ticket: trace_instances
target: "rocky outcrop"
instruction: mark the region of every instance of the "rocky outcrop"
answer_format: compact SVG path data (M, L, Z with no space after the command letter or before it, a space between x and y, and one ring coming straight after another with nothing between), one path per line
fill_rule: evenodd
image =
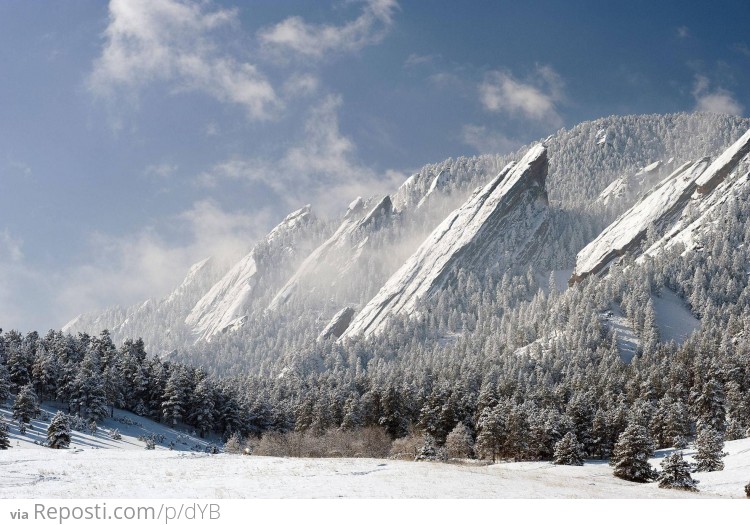
M510 164L488 184L475 192L467 202L448 216L429 236L416 251L390 279L354 319L342 337L366 336L380 332L392 317L399 314L410 315L414 313L417 303L445 285L454 270L461 268L473 268L526 260L532 257L543 237L548 221L547 195L545 187L547 172L546 148L541 145L533 146L518 164Z
M352 202L339 228L304 260L295 273L277 293L269 305L268 310L275 310L288 301L291 296L298 290L301 284L309 285L308 288L325 286L332 284L354 266L361 256L368 239L366 234L370 229L378 227L378 222L391 216L393 206L388 195L369 206L360 198Z
M198 339L209 340L217 334L242 325L248 318L241 314L252 298L261 273L258 262L258 248L255 247L226 273L195 305L185 320L185 324L191 328ZM285 241L289 233L301 230L314 220L310 206L308 205L290 214L265 237L266 246Z
M684 211L692 200L704 214L713 199L719 198L729 185L721 183L737 168L740 162L750 151L750 130L744 135L712 162L706 157L696 161L685 163L610 225L595 239L577 254L575 271L569 281L571 285L591 275L605 272L611 263L626 253L639 254L665 235L672 239L696 219L684 217ZM649 246L643 247L649 228L658 236L654 239L650 239ZM665 244L668 239L660 243Z
M349 326L354 315L355 311L352 307L347 306L334 315L334 316L329 323L321 332L318 337L318 341L322 341L327 339L340 337Z

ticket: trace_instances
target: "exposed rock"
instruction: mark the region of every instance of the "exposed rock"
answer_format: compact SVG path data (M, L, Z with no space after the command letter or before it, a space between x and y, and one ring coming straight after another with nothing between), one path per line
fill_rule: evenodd
M696 228L703 223L702 219L717 200L724 199L729 187L737 181L723 182L737 168L741 161L750 151L750 130L709 165L709 159L705 157L697 161L684 164L609 226L577 255L575 272L569 281L571 285L592 274L603 273L614 260L627 253L638 254L642 252L648 229L652 229L659 237L651 240L646 250L654 246L673 244L681 232L685 232L680 240L684 243ZM685 209L693 201L693 214L685 215Z
M459 268L474 268L484 265L490 266L507 262L528 260L533 255L546 229L548 217L547 198L545 183L547 172L546 148L536 144L518 164L510 164L488 184L475 192L467 202L443 221L355 318L342 337L365 336L379 332L395 314L413 314L418 302L443 286L453 271Z
M359 239L359 235L381 218L390 216L392 209L392 204L389 196L385 196L369 209L363 217L366 206L361 199L355 200L350 206L339 228L321 245L316 249L304 260L295 273L279 291L268 306L268 310L275 310L288 301L303 282L312 286L317 285L330 284L350 269L356 262L362 254L367 238Z
M195 305L184 321L199 339L209 340L217 334L242 325L246 320L242 315L243 309L250 301L259 278L258 252L256 246L226 273ZM290 214L265 237L267 243L283 242L284 234L300 229L313 220L311 209L309 205Z
M334 316L327 326L322 330L318 337L318 341L322 341L331 338L339 338L349 326L354 315L355 311L352 307L347 306L334 315Z

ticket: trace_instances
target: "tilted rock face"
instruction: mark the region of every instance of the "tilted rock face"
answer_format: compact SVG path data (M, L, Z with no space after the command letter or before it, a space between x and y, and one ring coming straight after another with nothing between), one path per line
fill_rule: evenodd
M442 287L452 271L458 268L473 268L514 261L524 262L532 257L546 232L548 218L547 195L545 187L547 172L546 147L536 144L518 164L511 163L487 185L480 189L462 206L447 217L354 319L342 337L368 336L380 332L392 317L399 314L412 315L418 302Z
M327 326L323 329L318 337L318 341L322 341L331 338L337 338L343 334L346 329L347 329L353 318L355 311L352 307L348 306L337 312Z
M729 174L733 172L750 150L750 130L712 162L706 157L697 161L684 164L609 226L577 255L575 272L569 281L571 285L592 274L603 273L613 261L627 253L640 253L650 227L660 236L668 236L660 245L668 242L695 220L684 217L684 212L690 201L695 201L698 208L704 213L716 197L714 190L723 193L729 185L723 183Z
M295 273L279 291L268 306L268 310L275 310L288 301L291 296L298 291L300 284L305 283L312 287L330 285L354 266L362 254L368 239L359 237L369 228L376 226L376 221L390 216L393 209L390 197L386 195L367 210L367 205L359 198L352 202L339 228L304 260Z
M217 334L241 325L246 317L241 315L245 307L251 300L262 271L259 271L258 256L258 249L256 246L243 258L197 302L185 321L199 339L209 340ZM284 235L303 228L315 220L309 205L290 214L266 236L265 241L271 244L284 241Z

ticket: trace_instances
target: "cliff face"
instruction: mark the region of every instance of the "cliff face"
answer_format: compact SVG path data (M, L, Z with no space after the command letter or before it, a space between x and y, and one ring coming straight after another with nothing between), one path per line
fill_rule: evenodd
M385 196L368 207L360 198L350 204L347 214L339 227L332 236L312 252L302 263L294 274L278 292L268 306L268 310L275 310L288 301L293 294L298 293L301 287L309 284L308 288L331 286L358 261L368 240L367 233L370 229L377 228L381 220L389 218L393 210L390 196Z
M341 337L352 337L380 332L392 317L399 314L412 315L419 301L443 286L454 270L529 260L543 240L548 218L547 197L545 182L547 174L546 147L537 144L516 164L510 164L485 186L479 190L462 206L451 214L441 223L353 320Z
M725 182L728 176L736 170L742 160L750 151L750 130L711 163L707 157L682 165L604 230L601 234L578 253L574 272L570 280L570 284L580 281L592 274L603 273L613 261L627 253L638 254L644 252L644 241L647 242L646 251L656 242L661 245L676 237L692 223L702 224L700 216L710 211L712 203L723 196L735 181ZM689 217L685 212L691 202L699 212L698 217ZM657 235L656 239L646 239L649 228ZM668 238L659 242L662 235Z
M255 247L226 273L195 305L185 320L185 324L192 329L198 339L209 340L217 334L244 324L243 311L253 297L257 284L263 273L262 267L259 263L259 249ZM312 214L310 206L305 206L289 215L266 236L264 245L271 248L276 244L287 242L290 235L301 233L316 220Z

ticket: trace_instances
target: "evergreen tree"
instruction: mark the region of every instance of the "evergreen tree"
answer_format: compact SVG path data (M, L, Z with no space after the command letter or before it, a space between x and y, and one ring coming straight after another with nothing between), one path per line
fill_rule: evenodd
M725 455L723 451L724 446L724 442L721 434L712 428L708 427L704 427L698 434L696 441L696 445L697 451L694 457L696 464L696 471L706 471L706 472L723 470L724 464L721 458Z
M504 443L506 431L505 425L500 406L490 407L485 408L480 417L478 423L478 431L476 443L476 451L479 456L483 458L491 458L493 462L499 457Z
M22 387L16 397L13 407L13 418L18 421L21 433L25 434L26 426L30 423L33 418L37 417L40 413L37 397L31 385L27 385Z
M0 364L0 406L3 406L11 395L11 384L8 371L4 365Z
M170 426L174 426L183 420L189 407L189 385L185 370L182 366L177 366L173 368L165 387L163 395L162 409L164 419Z
M9 427L3 415L0 413L0 450L5 450L10 448L9 431Z
M689 464L684 460L682 454L673 451L660 463L663 470L659 473L657 478L660 488L670 488L691 491L697 491L696 486L698 482L691 477Z
M611 461L614 468L614 475L626 480L640 482L648 482L655 478L655 473L647 459L653 455L653 445L646 428L635 423L631 423L619 437L615 445Z
M570 465L583 466L582 447L573 432L569 432L554 446L554 456L553 463L560 465Z
M63 412L58 411L52 420L47 430L48 442L49 447L55 449L66 448L70 445L71 437L71 431L69 418Z
M204 438L208 432L212 430L214 422L214 401L213 396L214 390L210 379L204 378L198 385L193 395L193 410L190 418L191 422L197 429L201 438Z

